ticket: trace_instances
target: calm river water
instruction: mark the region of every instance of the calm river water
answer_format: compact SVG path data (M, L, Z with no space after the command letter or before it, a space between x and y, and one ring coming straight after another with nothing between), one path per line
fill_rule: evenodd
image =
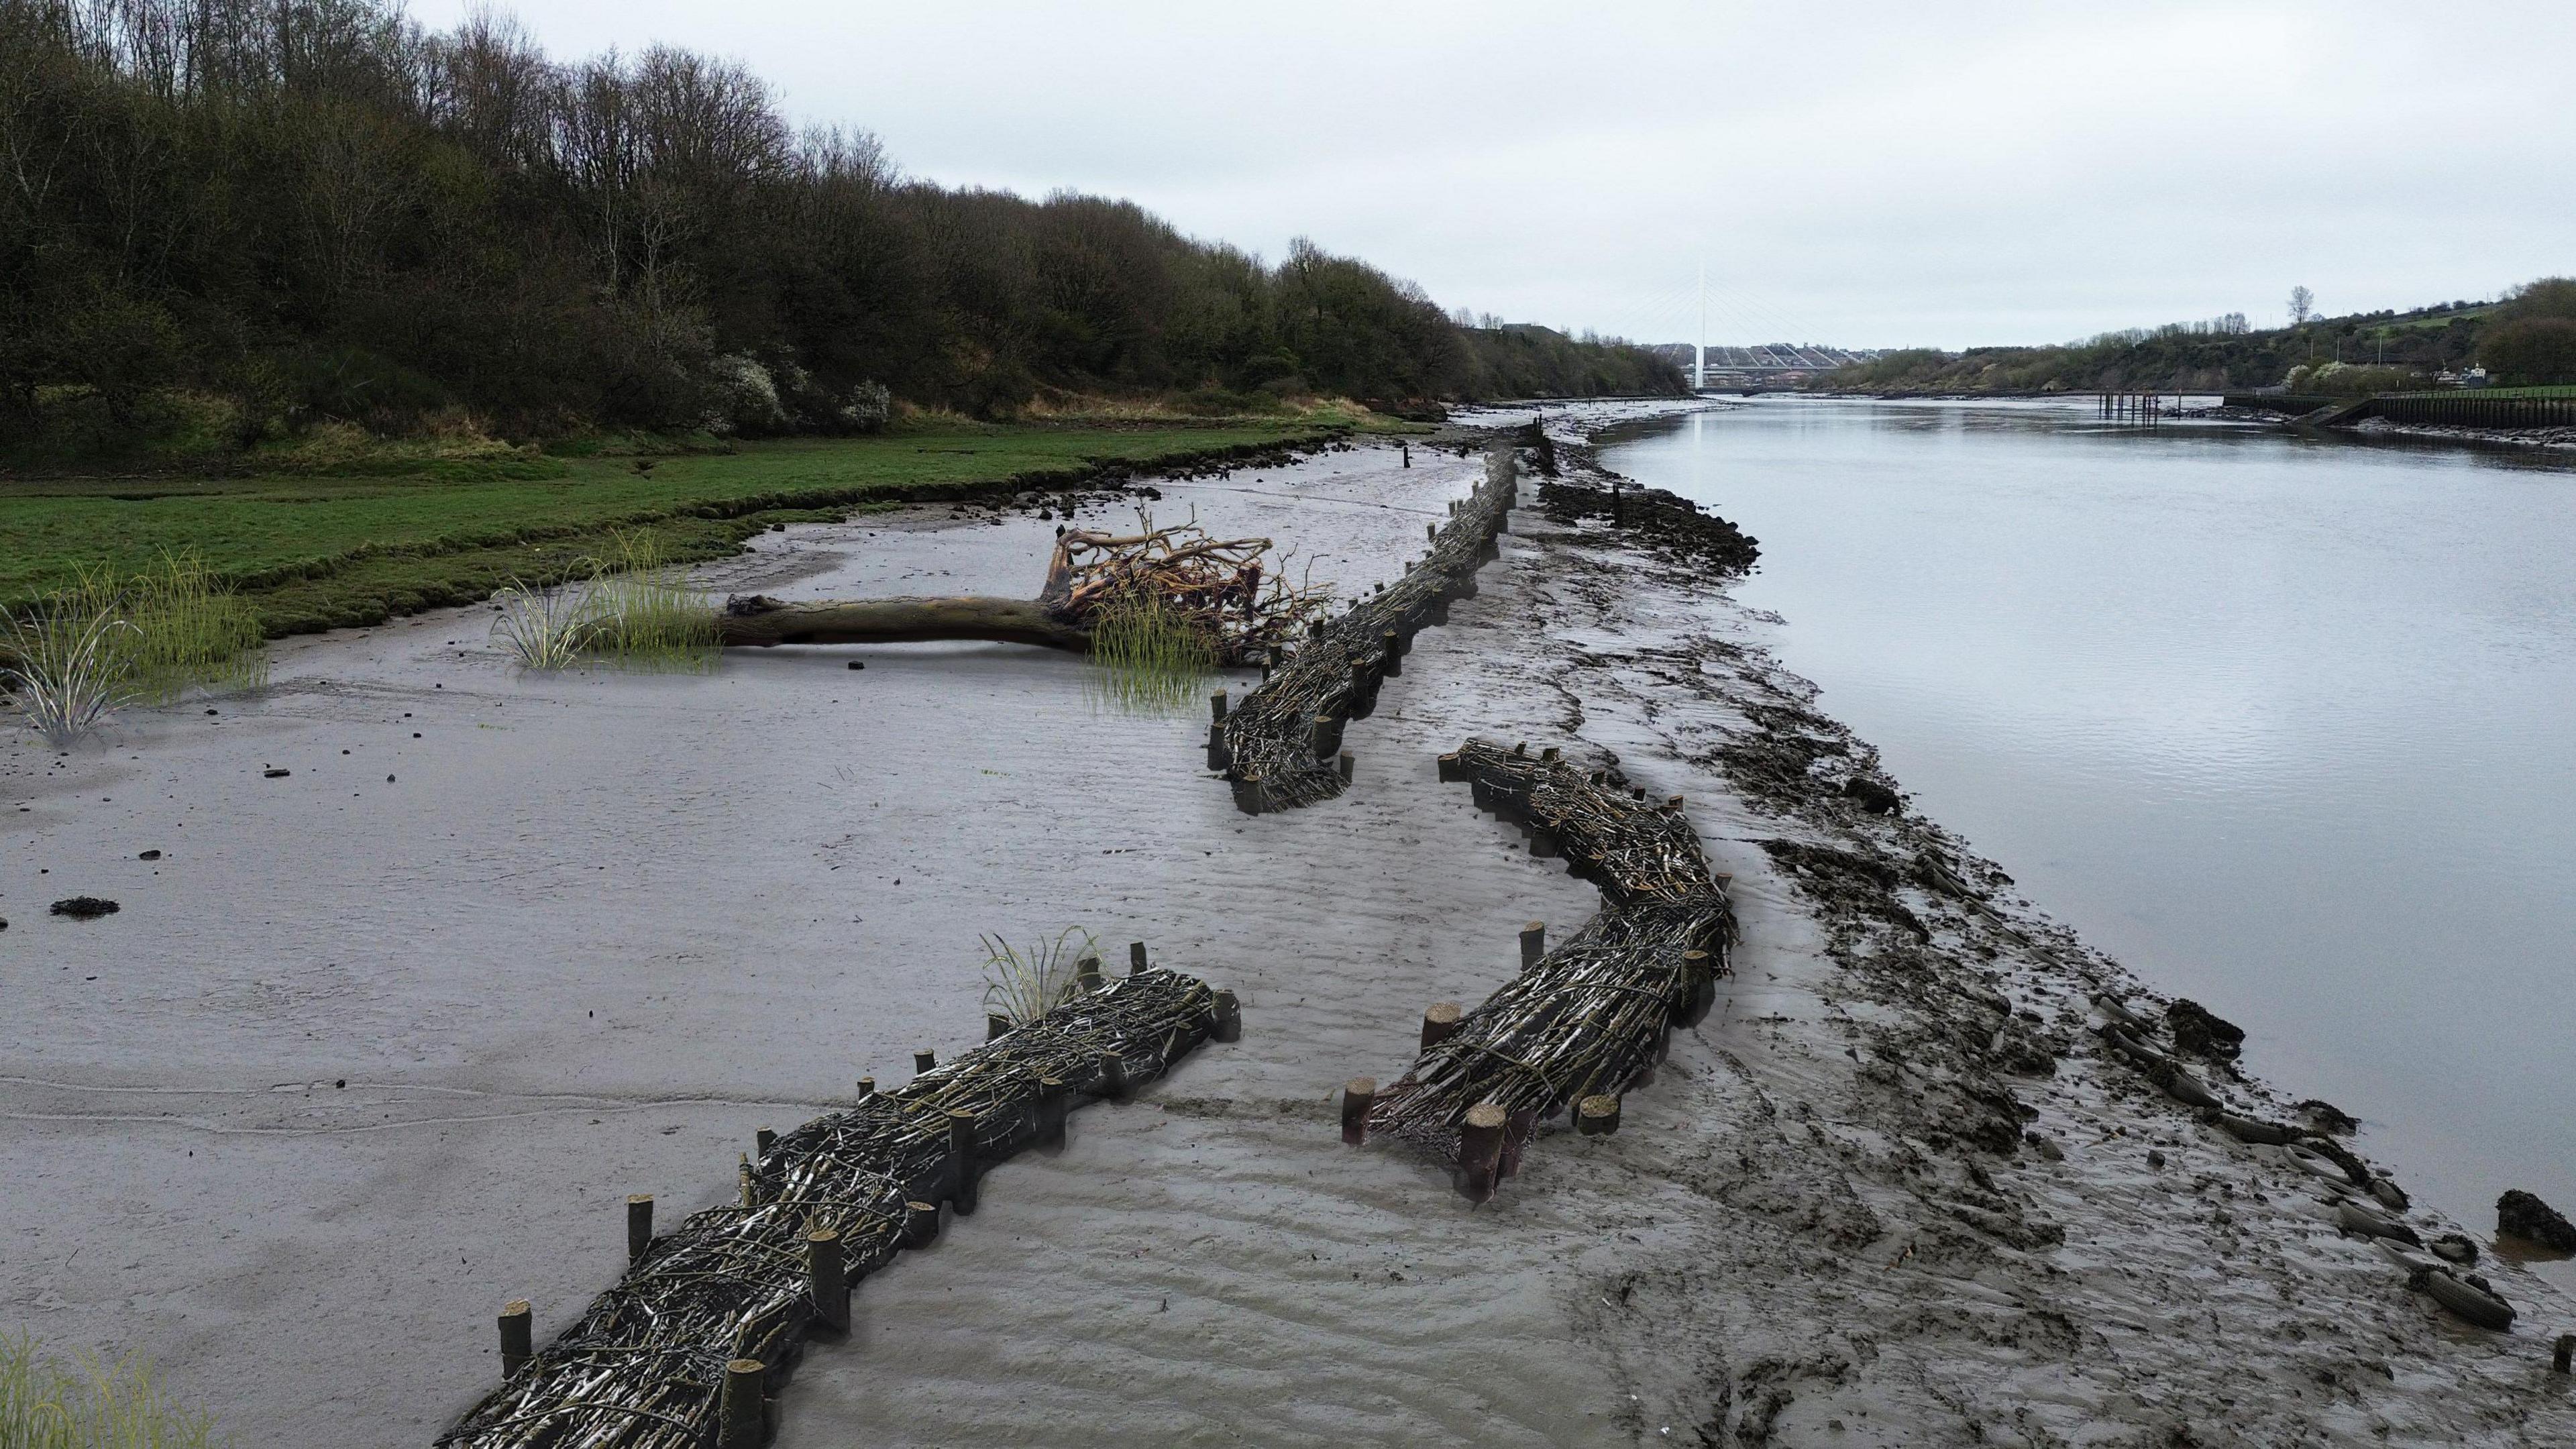
M1740 596L1785 617L1784 662L1823 687L1822 707L1872 741L1918 805L2014 874L2026 895L2163 990L2195 998L2250 1031L2246 1064L2295 1096L2321 1096L2366 1120L2366 1143L2416 1195L2486 1232L2503 1189L2524 1186L2576 1214L2576 709L2576 466L2522 452L2302 438L2244 424L2170 423L2152 430L2100 424L2087 403L1915 404L1770 399L1663 424L1606 450L1610 467L1707 504L1760 538L1764 562Z

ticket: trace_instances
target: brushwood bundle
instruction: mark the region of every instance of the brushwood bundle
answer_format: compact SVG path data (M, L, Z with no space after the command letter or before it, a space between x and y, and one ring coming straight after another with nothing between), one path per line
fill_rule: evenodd
M1450 524L1434 533L1428 553L1393 584L1359 599L1341 617L1313 622L1309 634L1261 686L1217 724L1211 738L1211 764L1224 770L1240 807L1251 813L1309 805L1339 794L1344 782L1336 764L1345 722L1372 713L1381 679L1397 671L1415 633L1427 624L1445 623L1450 600L1476 596L1476 570L1498 554L1497 536L1506 529L1518 486L1516 457L1507 445L1488 453L1486 478L1458 508Z
M832 1324L837 1305L816 1300L811 1238L833 1237L834 1277L844 1285L887 1263L903 1245L919 1245L943 1200L970 1212L980 1171L1034 1142L1059 1134L1074 1095L1113 1096L1162 1074L1203 1040L1231 1035L1232 997L1188 976L1153 968L1083 991L1045 1016L916 1074L908 1084L782 1135L740 1169L740 1202L695 1213L671 1233L630 1240L637 1253L626 1275L556 1341L533 1354L437 1442L444 1449L698 1449L734 1440L718 1432L728 1377L756 1369L761 1394L774 1390L817 1321ZM846 1286L836 1312L846 1324Z
M1494 1164L1470 1162L1478 1110L1499 1129L1505 1177L1537 1123L1591 1097L1615 1098L1648 1076L1668 1046L1670 1028L1698 1022L1710 1007L1736 937L1735 917L1677 800L1653 802L1556 756L1474 740L1439 762L1443 780L1469 782L1479 805L1528 828L1534 854L1564 856L1572 872L1601 889L1605 909L1431 1042L1404 1075L1373 1100L1366 1129L1393 1133L1459 1164L1472 1185L1482 1167L1488 1192Z

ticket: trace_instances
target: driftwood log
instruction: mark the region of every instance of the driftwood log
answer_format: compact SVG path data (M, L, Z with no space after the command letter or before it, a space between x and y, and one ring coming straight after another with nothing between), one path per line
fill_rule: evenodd
M719 639L723 645L763 647L782 644L875 644L945 640L1010 642L1087 653L1091 631L1054 613L1041 601L976 596L920 597L790 603L758 595L730 598L719 618Z

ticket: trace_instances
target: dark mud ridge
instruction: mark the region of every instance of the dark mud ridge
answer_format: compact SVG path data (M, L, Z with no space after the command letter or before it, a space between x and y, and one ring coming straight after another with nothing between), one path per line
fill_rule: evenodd
M541 1351L532 1346L528 1303L509 1304L500 1321L504 1382L436 1442L451 1449L514 1449L537 1444L614 1444L636 1449L756 1449L767 1442L774 1398L810 1335L847 1333L851 1283L936 1237L943 1213L972 1214L981 1173L1029 1145L1060 1145L1075 1098L1112 1099L1163 1074L1204 1040L1237 1040L1241 1017L1233 993L1166 969L1148 969L1141 942L1131 948L1131 975L1111 983L1087 960L1074 997L1039 1020L1014 1026L941 1066L922 1053L911 1082L889 1093L864 1092L856 1107L759 1143L759 1156L739 1167L739 1203L697 1212L671 1233L654 1235L650 1197L628 1199L629 1271L571 1328Z
M1602 467L1585 445L1559 444L1562 454L1579 470L1574 478L1541 483L1539 503L1551 519L1569 526L1587 522L1605 524L1621 535L1621 541L1651 552L1670 562L1694 567L1713 580L1749 572L1759 559L1758 542L1732 523L1669 491L1644 488Z

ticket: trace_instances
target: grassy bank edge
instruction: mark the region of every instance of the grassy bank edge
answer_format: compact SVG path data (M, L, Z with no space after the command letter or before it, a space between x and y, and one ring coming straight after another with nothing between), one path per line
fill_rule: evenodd
M1253 441L1152 451L1077 465L1023 469L979 479L841 484L685 500L582 523L475 529L399 544L368 544L281 566L217 572L223 582L244 594L269 638L380 624L392 618L481 602L509 584L550 585L589 572L589 560L610 553L614 535L645 536L667 563L690 564L728 556L754 535L782 523L837 521L862 512L926 503L979 502L1023 493L1090 488L1177 469L1247 463L1320 447L1350 436L1354 428L1338 422Z

